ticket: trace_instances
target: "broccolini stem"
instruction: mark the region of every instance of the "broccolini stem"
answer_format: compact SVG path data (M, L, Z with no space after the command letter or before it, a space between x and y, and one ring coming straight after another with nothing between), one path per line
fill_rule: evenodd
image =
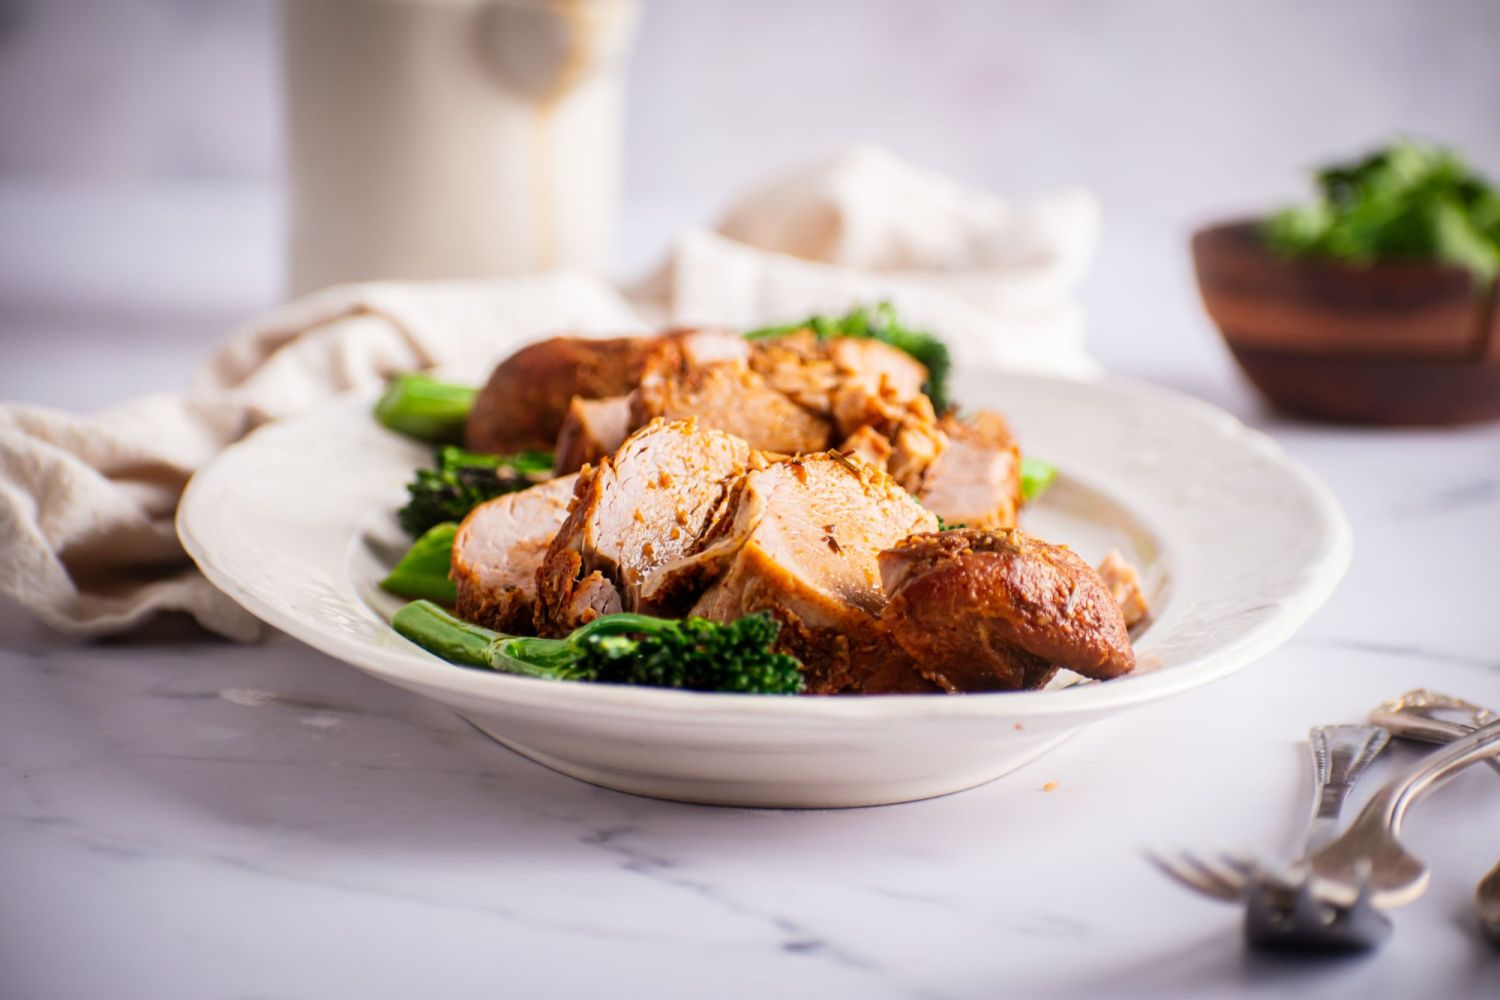
M417 599L398 610L392 619L392 627L404 637L443 659L459 664L548 679L569 679L567 668L578 656L572 639L547 639L504 635L460 619L430 601Z
M503 637L493 644L487 665L498 671L559 680L578 679L580 675L569 669L579 658L581 645L575 633L560 639L521 636Z
M418 600L397 612L392 623L399 634L450 662L545 679L754 694L796 694L804 688L800 662L773 649L780 625L768 614L762 611L727 623L694 618L677 621L636 614L602 615L560 639L505 635L459 620L430 602Z
M569 636L569 640L579 646L592 637L627 635L659 635L672 632L679 627L679 622L652 616L626 612L618 612L596 618L577 629Z
M431 601L419 600L407 604L397 611L392 619L392 626L399 634L445 660L471 666L489 666L490 649L496 639L502 638L499 634L455 617Z
M435 442L452 442L460 440L478 391L473 387L446 383L422 373L409 373L393 377L375 408L375 416L382 424L390 429L424 441Z

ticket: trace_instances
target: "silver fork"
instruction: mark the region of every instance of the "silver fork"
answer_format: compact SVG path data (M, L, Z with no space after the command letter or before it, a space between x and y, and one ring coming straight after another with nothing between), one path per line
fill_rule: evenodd
M1493 711L1465 700L1424 689L1418 689L1381 704L1371 714L1370 721L1388 730L1397 737L1436 743L1449 742L1499 718ZM1500 864L1497 864L1478 884L1475 892L1480 929L1493 944L1500 945ZM1500 757L1491 757L1486 763L1500 772Z
M1500 753L1500 721L1479 728L1415 764L1378 791L1343 835L1281 871L1228 853L1208 860L1185 852L1175 858L1153 857L1159 868L1183 884L1220 900L1247 902L1246 933L1252 943L1269 948L1309 950L1364 950L1380 944L1390 933L1390 923L1378 910L1410 903L1424 891L1431 875L1426 866L1403 848L1398 839L1405 813L1414 803L1470 763Z
M1390 733L1380 726L1333 725L1316 727L1309 731L1309 747L1313 768L1313 812L1305 838L1305 853L1316 851L1336 839L1343 805L1359 778L1388 743ZM1184 864L1174 865L1166 857L1151 855L1152 860L1168 874L1195 889L1228 901L1238 901L1243 893L1243 881L1253 864L1248 858L1225 854L1214 861L1183 851L1178 856Z
M1337 838L1339 831L1339 819L1343 805L1358 780L1389 742L1390 732L1378 725L1335 725L1316 727L1309 732L1309 746L1313 757L1315 804L1306 839L1305 851L1310 853L1327 845Z
M1251 941L1265 947L1300 947L1319 950L1345 950L1344 940L1379 941L1388 931L1388 923L1367 906L1330 920L1306 886L1279 873L1263 872L1248 858L1226 854L1208 860L1185 850L1173 859L1151 856L1156 865L1170 876L1191 888L1227 902L1246 901L1246 934ZM1313 812L1305 839L1305 852L1314 852L1337 839L1341 809L1357 781L1389 742L1390 732L1378 726L1337 725L1316 727L1308 732L1314 780ZM1294 928L1305 928L1299 933L1288 933Z

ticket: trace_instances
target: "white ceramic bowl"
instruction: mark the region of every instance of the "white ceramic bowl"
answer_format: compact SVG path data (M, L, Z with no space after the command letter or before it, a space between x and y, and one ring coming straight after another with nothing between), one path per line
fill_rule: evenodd
M368 673L446 704L519 753L576 778L628 792L705 803L781 807L862 806L931 797L984 783L1037 757L1088 722L1204 684L1245 666L1283 642L1329 595L1347 567L1351 544L1346 520L1327 490L1268 438L1204 403L1144 385L1115 381L1083 383L987 372L958 379L958 399L1006 413L1027 450L1059 465L1059 482L1022 517L1026 529L1095 560L1116 546L1144 567L1156 608L1154 619L1135 639L1138 673L1115 681L1038 692L943 696L762 697L550 682L462 668L442 662L393 633L386 621L398 603L375 585L406 544L392 517L410 472L427 460L426 450L379 427L369 415L370 398L344 399L310 414L261 429L219 456L193 478L179 508L178 529L184 546L211 581L264 621Z

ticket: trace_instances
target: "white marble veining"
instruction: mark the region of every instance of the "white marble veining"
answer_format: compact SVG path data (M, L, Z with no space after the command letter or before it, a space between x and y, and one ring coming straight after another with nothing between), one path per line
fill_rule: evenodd
M1353 521L1356 554L1346 583L1290 644L1234 678L1092 727L1037 763L974 791L917 804L839 812L757 812L670 804L593 789L511 754L443 710L287 640L255 648L172 634L87 646L42 633L11 608L0 617L0 997L35 1000L128 996L231 998L706 996L938 997L1303 995L1492 997L1500 991L1500 958L1472 930L1471 887L1500 856L1500 783L1485 770L1465 774L1413 814L1410 844L1435 864L1433 889L1397 917L1393 944L1367 961L1293 966L1243 952L1233 910L1193 898L1158 876L1141 858L1144 847L1243 845L1273 853L1296 847L1310 782L1301 739L1310 725L1358 719L1379 700L1424 685L1499 707L1500 426L1437 431L1373 431L1301 425L1267 413L1237 377L1197 309L1178 233L1115 227L1088 288L1096 348L1109 368L1207 397L1267 431L1329 482ZM90 336L90 324L40 315L49 336L26 337L0 368L0 397L69 403L81 378L115 398L171 381L209 341L187 321L132 321L152 339ZM1404 750L1378 762L1372 781L1411 756Z
M1471 885L1497 857L1491 831L1500 820L1500 789L1489 771L1466 773L1413 818L1411 843L1436 864L1433 890L1399 916L1394 944L1370 960L1324 966L1286 965L1241 953L1232 910L1196 900L1163 881L1139 857L1143 846L1252 845L1272 852L1294 845L1308 785L1300 735L1312 723L1353 718L1382 697L1422 684L1500 702L1500 667L1492 651L1410 631L1405 642L1364 637L1360 614L1326 616L1300 640L1242 676L1091 728L1044 760L985 788L919 804L842 812L760 812L684 806L609 793L554 774L501 749L444 711L288 641L256 649L190 639L79 647L9 624L0 681L0 965L11 997L168 996L232 997L642 995L958 997L996 995L1209 995L1302 988L1310 995L1401 995L1488 996L1500 983L1500 967L1469 927Z
M637 60L622 268L641 271L669 235L760 171L852 137L882 140L936 167L1006 191L1080 180L1100 188L1108 207L1104 245L1085 292L1093 346L1108 368L1205 397L1267 431L1329 482L1353 520L1356 554L1346 583L1290 645L1226 681L1092 727L1038 762L983 788L923 803L841 812L762 812L687 806L605 792L552 773L499 747L444 710L289 641L243 648L168 629L127 641L86 646L41 632L12 608L0 608L0 1000L594 997L1474 997L1500 996L1500 959L1472 929L1472 886L1500 856L1500 783L1486 770L1466 773L1413 813L1408 840L1435 868L1431 891L1397 916L1393 943L1370 959L1318 964L1279 962L1243 952L1235 912L1181 892L1143 862L1142 848L1218 844L1285 853L1297 845L1310 782L1301 739L1312 724L1359 719L1378 700L1424 685L1500 706L1500 427L1388 432L1312 427L1268 415L1236 375L1199 311L1184 250L1189 219L1291 195L1304 165L1403 127L1457 141L1494 171L1492 3L1274 4L1274 9L1159 3L996 4L979 22L971 4L743 5L653 3ZM0 176L0 397L85 407L179 384L230 325L275 296L279 267L270 17L264 5L71 1L5 10ZM1377 763L1370 785L1412 755L1399 749Z
M1140 857L1143 847L1243 845L1273 853L1295 847L1309 785L1301 738L1311 724L1355 720L1382 698L1425 685L1500 707L1500 654L1494 641L1500 538L1500 427L1383 433L1304 426L1265 415L1228 370L1200 322L1178 324L1120 367L1202 393L1242 413L1322 474L1351 513L1357 549L1347 583L1291 644L1234 678L1092 727L1044 759L986 787L925 803L843 812L760 812L686 806L609 793L555 774L503 750L449 713L289 641L247 648L171 633L87 647L43 633L8 608L0 639L0 995L24 999L114 996L297 998L443 996L761 996L771 994L866 997L1304 995L1493 997L1500 988L1500 962L1471 929L1473 883L1499 858L1500 784L1484 769L1463 775L1413 815L1410 844L1436 867L1431 891L1398 915L1393 944L1368 960L1316 965L1282 963L1243 953L1233 910L1192 898L1157 875ZM38 370L58 371L67 351L37 354ZM1404 749L1377 764L1377 777L1411 756ZM117 349L123 379L139 364Z

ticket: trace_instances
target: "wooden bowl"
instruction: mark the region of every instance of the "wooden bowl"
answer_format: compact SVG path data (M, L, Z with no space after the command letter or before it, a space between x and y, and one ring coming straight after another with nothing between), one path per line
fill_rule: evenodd
M1272 403L1291 414L1326 420L1392 425L1461 423L1500 418L1500 319L1495 310L1496 289L1477 286L1469 272L1453 266L1422 263L1393 263L1364 266L1318 259L1288 259L1264 247L1253 220L1206 227L1193 235L1192 248L1198 285L1206 308L1245 374Z

